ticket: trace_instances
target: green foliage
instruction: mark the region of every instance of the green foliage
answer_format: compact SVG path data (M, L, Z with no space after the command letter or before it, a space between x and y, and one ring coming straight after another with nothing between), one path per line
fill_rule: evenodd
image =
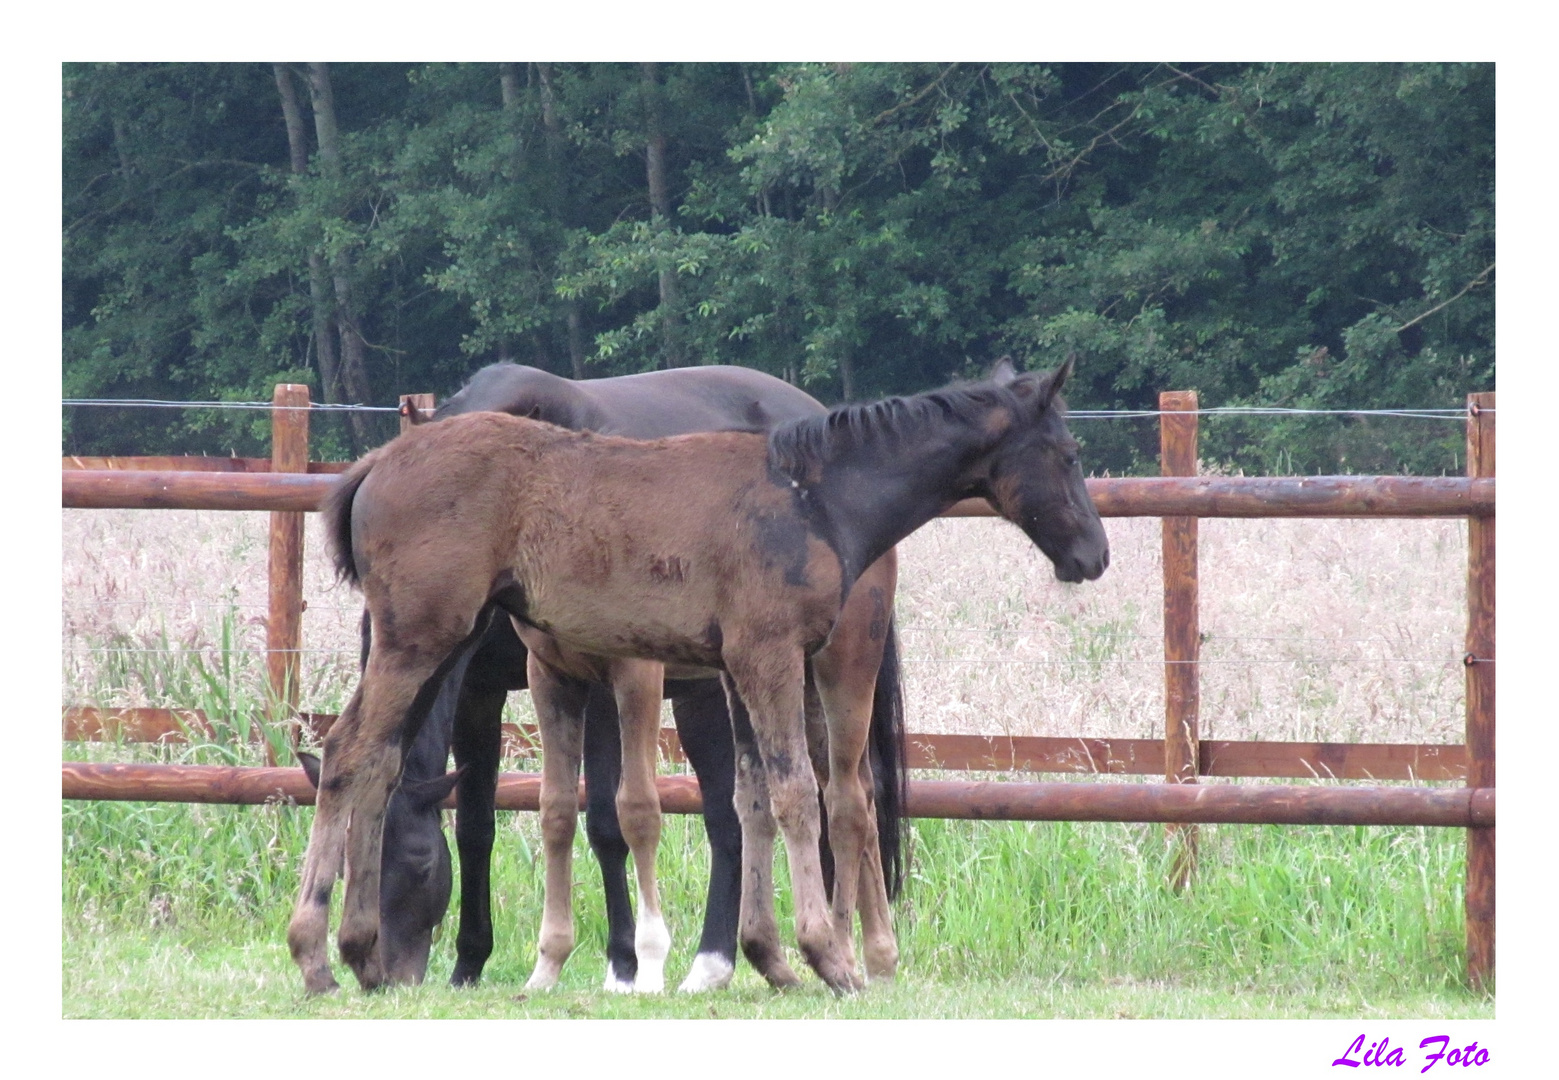
M1255 404L1317 409L1453 406L1494 382L1493 66L1488 64L662 64L652 92L636 64L512 65L506 91L498 64L331 65L341 137L341 167L292 175L273 69L261 64L66 65L64 85L65 396L266 399L274 381L308 381L323 399L313 341L310 257L338 269L355 298L374 405L411 391L453 392L477 365L508 358L567 374L607 375L679 363L741 363L790 378L827 400L914 391L980 372L1005 351L1038 368L1077 350L1081 363L1068 397L1075 408L1154 408L1161 389L1197 389L1204 407ZM1204 458L1249 471L1454 471L1460 466L1455 425L1317 418L1204 424ZM264 421L251 415L76 409L64 418L71 452L263 451ZM1153 425L1099 422L1086 429L1090 467L1120 472L1150 468L1157 451ZM652 217L644 167L652 97L666 138L673 215Z

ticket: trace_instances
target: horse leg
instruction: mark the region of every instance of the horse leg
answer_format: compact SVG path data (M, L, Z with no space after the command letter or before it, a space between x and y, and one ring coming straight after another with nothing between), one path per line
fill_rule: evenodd
M339 801L335 787L325 788L322 775L317 786L316 808L301 874L300 887L287 935L291 955L303 974L306 992L312 995L334 991L339 987L331 970L328 954L329 909L335 881L343 869L345 834L338 807ZM361 682L331 730L356 732L359 722L362 694Z
M415 639L380 632L362 677L351 723L334 725L326 740L320 780L321 803L311 833L311 849L319 841L320 858L306 855L303 889L313 892L312 903L304 892L289 931L289 943L311 988L330 989L319 977L317 931L324 924L318 917L319 902L328 903L335 875L319 872L344 862L345 894L337 947L365 990L375 989L386 980L379 946L379 886L384 818L387 801L399 778L403 746L411 741L438 689L441 673L450 669L480 605L473 603L463 633L451 630L456 610L430 611L422 604L412 604L419 618L406 619L403 624L420 627ZM376 627L392 623L390 619L375 618Z
M772 811L785 840L792 885L792 897L798 945L811 967L836 993L857 990L860 984L842 952L829 912L820 866L818 789L808 753L804 712L804 657L800 649L766 641L741 643L724 651L727 666L743 700L748 704L753 730L769 788ZM840 877L854 880L851 874L836 876L836 894ZM836 867L840 865L840 853L835 851Z
M682 684L691 688L673 697L672 706L681 745L699 783L703 801L703 818L711 855L704 921L697 955L679 990L689 992L724 989L733 977L741 892L742 828L734 803L735 759L731 720L719 679L703 679Z
M804 690L804 706L805 726L809 755L819 787L820 830L819 853L825 896L832 898L835 869L833 852L829 843L830 828L824 795L829 777L828 740L827 722L811 664L807 663ZM847 937L843 942L848 949Z
M820 695L828 722L826 749L829 761L823 796L828 826L828 844L833 854L834 866L830 911L834 930L846 959L854 970L853 925L859 884L861 859L870 817L870 805L859 780L859 763L864 758L872 688L869 680L862 695L860 685L839 685L838 657L830 656L831 649L826 647L812 658ZM871 822L871 842L875 843L875 822Z
M563 965L575 945L571 895L572 851L578 812L578 786L582 752L584 712L589 685L549 668L532 650L528 658L528 681L539 724L543 753L543 771L540 804L540 821L545 859L544 906L535 967L526 987L533 989L549 989L556 985Z
M584 735L584 768L587 800L586 835L601 871L608 928L606 990L631 993L639 966L634 944L635 921L628 890L626 862L630 851L619 822L616 800L622 769L622 750L617 707L611 693L598 682L589 686Z
M663 672L661 664L652 661L621 659L611 662L610 675L616 699L621 735L621 780L615 797L619 823L633 856L638 897L637 928L634 941L638 967L634 983L635 992L659 992L664 989L664 966L671 940L660 908L655 860L661 832L661 808L655 782Z
M873 776L869 762L863 759L859 778L868 798L868 836L863 842L857 904L860 914L867 978L872 981L891 981L895 976L899 953L893 926L882 861L873 795Z
M722 676L728 703L734 746L734 775L733 800L741 831L741 879L738 939L744 956L776 990L800 985L800 981L783 956L774 909L774 886L772 874L776 828L760 752L747 709L729 676Z
M495 836L496 783L501 753L501 717L508 691L501 685L491 685L484 669L477 669L484 659L480 650L473 659L460 693L452 743L457 768L465 769L457 786L455 834L459 853L461 886L459 924L456 942L456 961L450 985L475 986L494 947L491 911L491 859Z
M888 615L885 598L891 596L896 578L896 563L887 557L869 569L847 599L828 643L811 658L827 722L828 774L824 796L829 824L829 840L837 864L830 912L843 947L848 951L853 939L853 914L859 907L868 978L890 979L896 970L897 948L892 929L879 847L871 769L866 753L872 719L877 676L886 644Z

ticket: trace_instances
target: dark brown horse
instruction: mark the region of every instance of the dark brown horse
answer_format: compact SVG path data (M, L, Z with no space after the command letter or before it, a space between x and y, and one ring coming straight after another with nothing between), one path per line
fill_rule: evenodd
M832 655L831 634L860 575L900 540L962 497L984 497L1050 557L1061 580L1096 579L1108 564L1108 542L1087 491L1057 394L1071 362L1052 374L1015 375L1004 365L992 380L791 421L767 435L719 432L642 442L571 432L526 419L482 412L414 429L349 469L327 508L339 569L362 587L376 632L360 687L327 738L318 803L288 943L311 991L331 988L326 941L333 880L345 870L347 890L337 942L365 989L385 981L377 946L380 837L387 799L399 776L402 747L413 738L442 677L483 630L494 609L583 655L720 669L728 680L738 741L737 807L745 830L741 944L750 961L774 984L792 981L777 940L767 866L775 821L787 840L797 941L808 964L837 992L858 988L848 931L876 839L862 772L867 717L843 695L838 676L850 659ZM808 656L827 725L825 798L836 871L831 905L819 866L817 785L805 728ZM577 772L552 767L546 746L545 800L573 801Z

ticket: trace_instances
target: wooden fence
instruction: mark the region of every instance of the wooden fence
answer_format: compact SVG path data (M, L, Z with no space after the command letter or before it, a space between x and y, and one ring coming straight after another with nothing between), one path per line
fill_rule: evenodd
M1467 972L1472 985L1486 985L1494 972L1494 844L1495 394L1468 396L1466 477L1196 477L1198 402L1194 393L1161 394L1162 477L1088 480L1088 488L1101 516L1163 518L1165 734L1162 740L910 735L910 767L1044 773L1163 774L1164 784L1113 784L911 781L906 811L914 817L1165 822L1179 847L1176 880L1183 883L1194 865L1197 823L1423 825L1467 829L1466 906ZM1466 739L1462 745L1348 744L1213 741L1200 739L1197 521L1204 517L1467 517ZM302 600L302 513L317 510L343 464L308 462L307 388L283 384L274 396L272 458L65 458L62 503L67 508L165 508L271 510L267 668L277 710L295 717ZM66 763L62 766L64 798L256 803L278 798L307 803L314 797L300 769ZM64 738L176 738L205 722L198 714L156 710L64 710ZM1198 785L1201 776L1462 781L1461 788ZM499 807L535 810L540 781L532 773L500 777ZM689 776L660 777L663 810L697 812L697 785ZM431 394L402 398L403 427L414 410L431 410ZM967 500L946 516L992 516L984 501ZM302 716L317 729L334 718Z

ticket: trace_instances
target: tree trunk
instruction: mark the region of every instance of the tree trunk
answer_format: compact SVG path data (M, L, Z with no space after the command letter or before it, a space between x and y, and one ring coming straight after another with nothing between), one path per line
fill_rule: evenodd
M335 404L341 401L332 307L323 261L318 251L311 251L309 258L309 276L312 317L312 332L320 377L322 398L325 403ZM291 171L296 176L306 175L308 167L308 146L306 129L290 64L275 63L273 68L282 106L289 145Z
M512 62L501 62L497 64L499 76L501 101L509 137L512 141L510 149L510 165L517 179L522 163L522 155L517 116L521 101L521 87L518 65ZM503 338L497 344L497 357L500 362L513 362L513 352L507 338Z
M551 66L547 63L537 63L536 67L540 89L543 127L546 135L548 157L553 179L553 218L561 224L565 222L567 195L559 169L561 160L562 134L557 116ZM586 378L583 320L578 301L570 298L564 302L568 346L573 377L577 380Z
M516 64L509 62L498 63L502 105L506 112L518 107L520 95L520 83Z
M745 63L738 63L738 68L742 78L746 94L750 115L756 123L759 118L759 112L750 72ZM772 216L767 183L760 190L757 197L758 209L763 217Z
M644 89L645 105L647 180L653 222L657 232L669 229L672 210L666 164L666 140L664 132L657 63L642 63L641 80ZM659 272L659 298L662 316L663 363L665 367L677 367L683 364L673 313L677 297L675 270L666 267Z
M128 148L128 136L122 118L115 116L112 121L112 132L115 151L119 161L122 182L127 185L134 170L133 163Z
M352 404L367 404L372 400L368 385L365 342L359 328L353 304L349 261L345 253L339 253L330 260L330 265L340 343L340 376L343 394ZM339 135L328 63L310 63L309 80L322 174L333 184L340 185L344 175L340 153ZM358 412L348 412L354 454L360 453L369 443L371 436L366 417ZM336 211L344 216L344 207L337 206Z

